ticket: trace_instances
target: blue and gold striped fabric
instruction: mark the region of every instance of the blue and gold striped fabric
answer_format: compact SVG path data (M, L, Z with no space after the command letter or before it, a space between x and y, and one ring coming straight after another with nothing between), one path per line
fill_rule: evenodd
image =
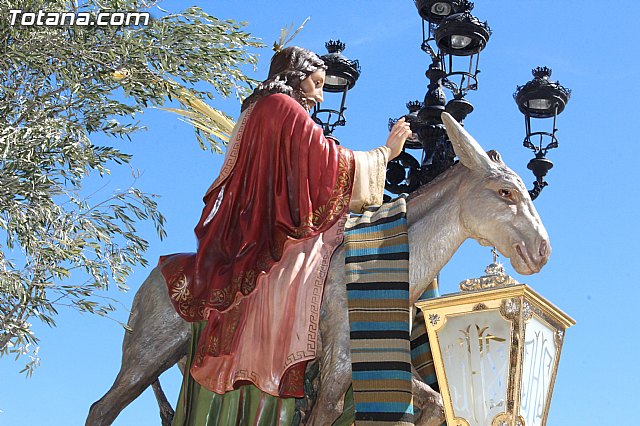
M346 257L345 261L350 327L353 391L355 406L355 418L357 426L376 425L413 425L413 410L411 382L411 364L409 286L408 278L409 256L406 215L406 203L404 198L399 198L373 211L366 211L360 216L349 218L345 228Z

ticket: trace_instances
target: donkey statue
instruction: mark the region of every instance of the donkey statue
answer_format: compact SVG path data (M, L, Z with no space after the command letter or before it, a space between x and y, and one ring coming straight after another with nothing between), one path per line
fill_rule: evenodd
M495 151L485 152L460 124L446 113L441 116L460 162L433 181L412 194L407 202L408 233L410 252L409 272L411 304L416 301L463 242L470 237L485 246L493 246L508 259L518 273L526 275L538 272L546 263L551 252L547 233L519 176L507 167ZM158 391L158 375L185 357L190 336L190 326L173 310L162 274L156 268L141 286L134 299L129 324L133 331L125 334L121 369L109 391L91 406L86 425L110 425L124 407L136 398L151 384ZM319 390L310 415L303 421L308 425L331 425L342 412L344 395L350 385L351 371L346 287L344 283L344 247L334 253L326 281L320 319ZM444 420L441 397L413 374L414 402L420 415L415 424L431 426L440 425Z

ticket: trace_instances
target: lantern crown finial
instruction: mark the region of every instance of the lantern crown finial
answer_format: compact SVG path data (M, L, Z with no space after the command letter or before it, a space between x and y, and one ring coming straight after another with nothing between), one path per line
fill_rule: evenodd
M417 100L413 101L411 101L406 104L406 106L410 113L416 112L420 110L421 109L423 105L421 101Z
M552 70L549 68L545 66L541 67L537 67L532 70L532 75L537 79L544 79L548 80L552 74Z
M342 52L346 49L346 47L345 43L344 43L339 40L331 40L325 43L326 50L327 48L328 53L336 53L338 54Z

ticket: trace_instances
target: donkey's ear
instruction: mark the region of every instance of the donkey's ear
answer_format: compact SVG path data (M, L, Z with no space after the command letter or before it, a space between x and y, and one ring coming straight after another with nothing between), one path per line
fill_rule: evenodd
M468 132L447 112L443 112L441 116L446 128L447 133L452 144L455 152L462 164L471 169L476 170L489 170L496 166L482 148Z

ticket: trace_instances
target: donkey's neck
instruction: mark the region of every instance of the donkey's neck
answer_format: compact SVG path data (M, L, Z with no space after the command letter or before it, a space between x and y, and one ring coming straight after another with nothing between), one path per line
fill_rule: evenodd
M441 269L448 262L464 240L468 238L460 220L460 207L458 191L464 173L459 165L446 172L446 176L442 176L431 183L408 201L407 211L408 231L410 250L410 259L409 264L411 303L416 302Z

